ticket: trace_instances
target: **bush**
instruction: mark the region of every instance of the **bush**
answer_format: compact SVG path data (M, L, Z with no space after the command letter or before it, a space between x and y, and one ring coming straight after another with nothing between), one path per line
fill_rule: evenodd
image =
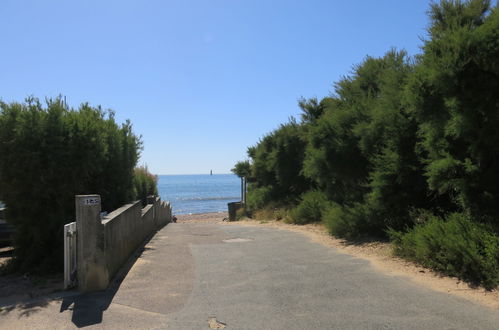
M280 220L287 219L289 216L289 211L287 208L280 206L270 204L272 205L267 205L266 207L253 211L251 215L252 218L258 220Z
M430 188L439 194L449 196L459 208L472 212L477 217L488 216L498 221L499 177L499 129L499 92L499 44L498 40L499 28L499 7L490 0L458 1L447 0L432 4L429 14L430 22L429 37L424 43L418 65L406 88L412 110L419 122L419 137L426 177Z
M387 225L390 221L384 215L368 205L357 203L350 207L333 203L324 211L323 220L330 233L335 236L351 240L356 239L361 239L365 238L386 240L387 236Z
M392 239L395 253L400 256L409 259L446 274L457 277L477 285L482 285L489 290L499 286L499 237L486 225L473 222L468 215L460 213L452 213L445 220L435 216L430 217L426 223L417 225L407 233L391 231L390 235Z
M272 199L275 203L285 203L290 199L295 199L310 188L310 181L302 173L303 161L305 153L306 141L303 127L298 124L294 119L288 123L281 126L266 136L255 146L248 149L248 155L252 160L249 169L244 169L251 172L250 180L255 187L265 187L270 190Z
M156 175L149 173L147 166L142 166L135 168L134 173L134 180L133 178L135 199L140 199L143 206L147 205L147 196L154 195L158 195L157 184L158 178Z
M327 199L324 193L314 190L315 191L310 191L302 195L300 203L290 212L290 222L297 224L304 224L321 221L323 211L325 210L328 205Z
M74 196L80 194L101 194L103 210L110 211L133 198L133 171L138 159L141 145L140 138L133 134L129 121L120 126L116 123L112 112L82 104L78 110L70 109L60 98L48 100L45 108L37 99L29 98L24 104L16 103L7 104L0 102L0 195L6 206L6 219L16 227L16 234L14 240L15 250L14 265L16 270L37 273L42 273L62 271L63 254L63 225L74 220Z
M324 211L323 220L327 228L332 235L343 238L353 239L366 234L364 230L365 224L363 223L364 215L360 206L356 208L351 208L342 206L336 203L333 203Z
M247 212L245 208L243 207L236 210L236 220L238 221L246 217L247 217Z
M266 187L254 188L250 186L250 189L248 190L246 204L246 209L250 214L256 210L264 208L271 200L271 187Z

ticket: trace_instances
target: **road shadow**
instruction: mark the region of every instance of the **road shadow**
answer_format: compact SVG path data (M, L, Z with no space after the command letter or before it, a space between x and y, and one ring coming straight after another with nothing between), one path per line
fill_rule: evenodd
M18 318L28 317L40 311L49 304L48 299L42 299L31 302L27 303L14 304L7 307L0 307L0 317L9 313L13 311L20 311Z
M118 272L111 282L108 288L104 291L93 293L88 293L65 297L63 299L60 308L60 312L68 311L72 311L72 317L71 319L74 325L80 328L102 323L104 311L108 309L120 287L123 281L136 262L142 255L144 251L152 250L152 248L146 246L158 231L150 235L132 255L125 264Z

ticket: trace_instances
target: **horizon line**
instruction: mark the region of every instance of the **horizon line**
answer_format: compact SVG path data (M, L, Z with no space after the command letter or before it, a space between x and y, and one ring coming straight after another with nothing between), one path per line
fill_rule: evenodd
M178 173L176 174L154 174L157 175L210 175L210 173ZM235 175L234 173L214 173L211 175L226 175L230 174Z

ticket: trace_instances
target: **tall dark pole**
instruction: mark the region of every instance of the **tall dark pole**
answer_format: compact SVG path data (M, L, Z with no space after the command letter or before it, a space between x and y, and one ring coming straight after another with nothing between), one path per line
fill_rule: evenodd
M244 180L242 176L241 179L241 202L244 202L244 189L243 180Z
M245 176L244 179L244 199L243 201L245 205L246 203L246 201L247 197L246 199L247 195L246 197L247 193L247 180Z

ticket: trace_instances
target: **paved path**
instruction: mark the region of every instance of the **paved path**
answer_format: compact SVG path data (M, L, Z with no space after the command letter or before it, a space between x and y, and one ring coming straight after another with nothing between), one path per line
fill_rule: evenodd
M62 328L87 327L111 329L135 328L208 329L226 323L226 329L499 329L499 312L450 295L434 292L416 285L403 278L387 276L370 267L368 262L338 253L333 249L311 242L301 234L270 228L191 223L169 225L157 233L130 267L123 272L129 272L121 283L116 283L106 292L88 295L67 294L61 298L40 300L13 308L4 308L0 313L0 329L41 328L53 329Z

